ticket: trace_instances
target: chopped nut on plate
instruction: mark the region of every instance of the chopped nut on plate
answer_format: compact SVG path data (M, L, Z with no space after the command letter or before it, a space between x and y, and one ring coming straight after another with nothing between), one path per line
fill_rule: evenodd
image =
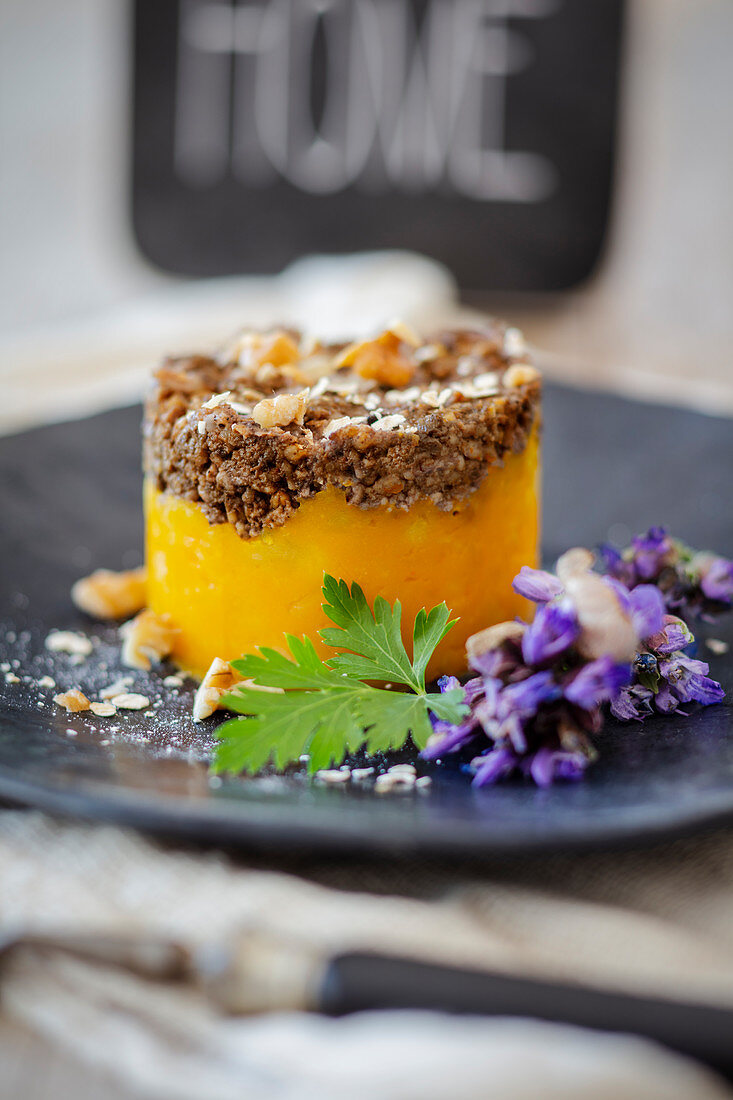
M150 701L147 696L137 693L124 693L114 696L110 701L111 705L118 709L135 710L142 710L146 708L150 705Z
M104 702L92 701L90 704L90 709L97 717L109 717L114 715L117 711L116 706L110 702Z
M74 604L81 610L93 617L101 619L124 619L136 614L146 604L146 570L142 568L120 572L103 569L97 570L90 575L77 581L72 587L71 594Z
M215 712L218 708L222 696L236 684L242 681L242 677L235 671L229 663L217 657L213 661L200 685L196 692L193 705L193 721L198 723Z
M69 631L54 630L50 632L45 641L46 648L53 652L63 652L74 656L85 657L90 655L93 648L92 643L86 635Z
M270 398L266 398L256 404L252 411L252 417L262 428L283 427L293 423L302 424L307 406L309 395L309 390L305 389L296 394L283 394Z
M123 639L122 660L127 667L148 670L171 652L177 631L168 617L160 616L148 609L141 612L133 619L123 625L119 630Z
M55 695L53 701L58 705L62 707L69 712L80 712L90 710L90 702L86 695L79 689L73 689L67 692Z
M102 700L109 699L115 696L126 692L133 683L133 676L124 676L119 678L98 693Z

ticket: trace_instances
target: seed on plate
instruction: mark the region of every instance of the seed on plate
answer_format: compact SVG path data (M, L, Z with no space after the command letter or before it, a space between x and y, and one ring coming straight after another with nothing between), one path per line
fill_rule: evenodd
M147 696L137 693L124 693L114 696L111 700L112 705L119 709L132 710L142 710L146 708L150 705L150 701Z

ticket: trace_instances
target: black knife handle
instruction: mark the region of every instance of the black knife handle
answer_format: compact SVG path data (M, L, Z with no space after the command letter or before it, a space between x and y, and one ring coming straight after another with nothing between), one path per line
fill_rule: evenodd
M599 990L590 987L561 984L432 964L403 958L356 952L333 958L325 973L317 1009L332 1016L373 1009L427 1009L463 1014L526 1017L611 1032L631 1033L645 1037L706 1064L733 1081L733 1011L724 1008Z

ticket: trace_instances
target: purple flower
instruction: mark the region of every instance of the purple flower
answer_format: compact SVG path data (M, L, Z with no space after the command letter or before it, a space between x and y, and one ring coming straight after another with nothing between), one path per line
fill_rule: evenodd
M614 577L605 576L602 581L613 589L623 612L630 619L637 637L642 640L661 629L665 610L664 600L657 586L646 584L639 585L630 591L621 581Z
M659 589L653 585L643 584L633 589L629 594L632 622L641 640L660 630L664 621L665 606L663 597Z
M559 699L562 691L550 671L542 671L534 674L521 681L505 686L499 694L497 702L497 713L502 719L514 713L523 718L533 717L541 705Z
M721 685L708 677L709 667L707 663L687 657L680 652L659 663L660 673L667 682L674 695L682 702L697 702L703 705L710 705L720 702L725 697Z
M589 762L588 757L579 752L569 752L555 748L543 747L529 756L521 756L510 748L497 747L471 761L475 771L473 786L480 787L492 784L518 770L529 776L541 788L549 787L555 779L576 780L581 778Z
M549 603L538 608L534 620L528 627L522 639L522 654L526 663L532 666L539 666L553 661L573 644L579 633L579 626L573 607L566 603Z
M662 713L669 713L678 709L679 703L679 699L675 696L668 683L663 683L654 697L654 704L656 709Z
M604 702L613 701L623 686L629 683L631 676L631 667L627 664L615 663L610 656L604 656L585 665L572 675L564 687L564 696L568 701L585 710L591 710Z
M632 588L637 581L636 572L633 561L627 558L618 550L610 544L602 544L599 549L606 573L620 581L628 588Z
M632 541L633 559L638 577L642 580L653 580L658 576L674 554L674 546L665 527L658 526L650 528L646 534L635 537Z
M682 619L675 616L665 615L661 629L645 639L645 646L659 656L664 656L685 648L694 642L694 637Z
M616 698L612 700L610 709L613 716L622 721L636 720L640 721L653 712L652 700L654 696L653 692L639 684L635 684L631 686L622 688Z
M498 747L490 750L482 756L478 757L471 763L476 771L471 785L478 787L492 784L511 773L518 766L519 756L509 747Z
M528 763L528 771L537 786L543 788L549 787L556 778L576 780L581 778L589 761L582 753L570 753L544 747L536 752Z
M518 574L514 579L512 586L515 592L536 603L546 603L563 593L563 584L557 577L548 572L531 568L527 566L523 566Z
M707 563L701 575L700 586L705 596L711 600L730 605L733 601L733 561L718 557Z

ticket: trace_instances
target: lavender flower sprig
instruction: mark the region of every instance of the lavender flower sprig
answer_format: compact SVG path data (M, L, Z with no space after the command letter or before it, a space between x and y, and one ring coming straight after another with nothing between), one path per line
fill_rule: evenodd
M473 636L467 644L469 665L478 674L464 686L464 700L471 710L459 725L433 720L434 733L422 755L432 760L470 746L480 750L472 762L475 785L482 786L517 772L531 777L539 786L547 786L556 778L578 779L597 754L590 738L602 728L601 704L615 700L624 686L632 684L632 663L644 637L656 634L663 627L664 603L655 586L639 585L632 593L614 579L592 573L593 554L577 548L562 556L557 565L557 576L525 567L514 581L515 590L540 605L532 624L504 623ZM441 691L459 686L455 678L442 678Z
M467 644L469 666L478 674L464 685L464 699L470 713L457 725L433 719L434 734L422 754L430 760L471 747L480 750L471 763L477 787L519 772L543 787L558 779L579 779L597 754L591 738L602 729L605 702L618 719L641 719L654 712L683 714L679 704L699 703L706 706L723 699L722 687L708 676L709 666L684 652L695 640L682 618L664 612L669 598L679 600L682 589L664 588L640 579L646 574L651 580L668 579L669 556L678 546L659 527L635 542L634 557L620 555L612 575L600 576L592 571L594 556L582 548L569 551L557 562L557 575L523 566L512 588L538 605L533 623L504 623L473 636ZM685 590L687 605L709 613L712 601L701 585L723 597L725 569L718 565L699 572L697 584L703 596L698 600L689 584ZM461 687L455 676L438 681L442 692ZM705 555L716 564L726 560Z
M684 652L696 640L682 619L670 615L665 615L661 631L647 638L633 663L633 683L622 687L616 699L611 702L611 714L622 720L642 720L653 712L687 714L680 708L680 704L698 703L702 705L709 705L722 701L724 692L720 684L709 677L709 667L707 663L693 658Z
M601 548L604 571L632 590L639 584L654 583L662 593L668 611L675 613L687 621L697 617L710 621L716 616L733 608L733 561L708 552L696 551L670 536L666 528L657 526L634 538L630 546L622 551L606 543Z

